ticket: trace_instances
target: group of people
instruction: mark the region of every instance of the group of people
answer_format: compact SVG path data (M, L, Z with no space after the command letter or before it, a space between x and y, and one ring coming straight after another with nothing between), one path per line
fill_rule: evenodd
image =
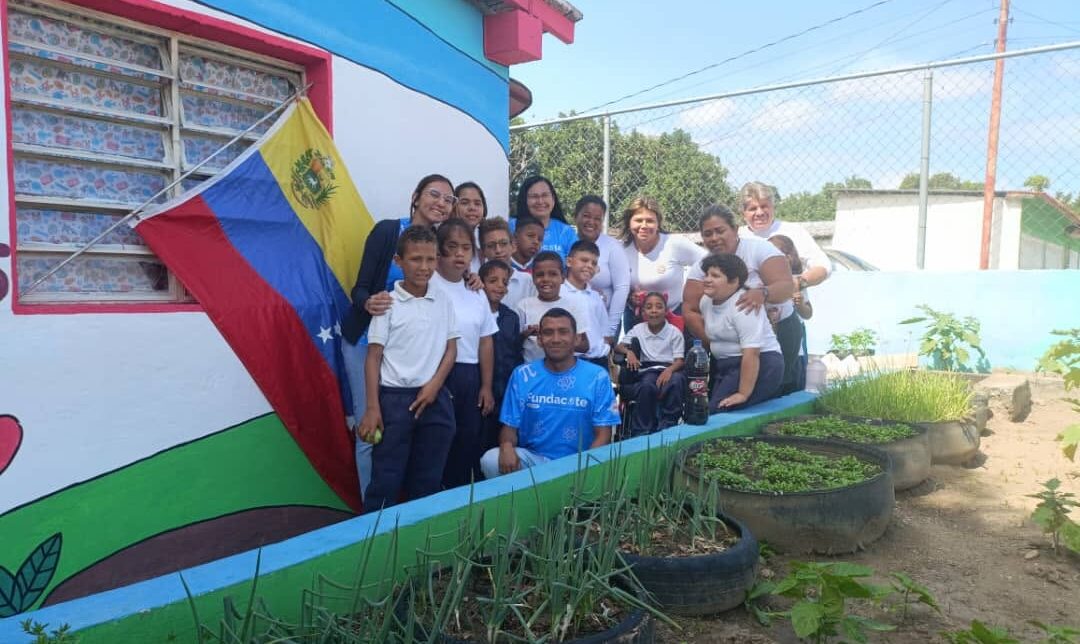
M367 512L609 443L621 421L620 404L632 403L622 435L650 433L679 422L683 407L685 353L691 342L702 341L712 355L710 411L736 409L802 388L805 371L804 320L813 313L805 289L826 279L831 264L802 227L775 220L773 189L761 183L746 184L738 195L746 226L738 227L734 212L724 205L709 206L698 220L702 245L664 230L661 206L646 195L633 200L623 213L619 239L604 231L608 205L597 195L582 195L573 209L571 226L552 181L536 175L521 184L511 218L489 217L485 194L475 182L455 185L441 174L423 177L411 196L409 217L379 221L367 238L349 314L342 322L346 365L358 405L351 423L357 434L357 465ZM612 384L612 363L620 364L617 397Z

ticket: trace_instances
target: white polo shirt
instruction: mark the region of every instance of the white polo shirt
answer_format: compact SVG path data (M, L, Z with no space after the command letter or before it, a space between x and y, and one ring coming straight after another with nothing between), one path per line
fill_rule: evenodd
M537 295L531 274L513 267L508 284L508 290L502 301L508 308L514 309L519 301L525 298Z
M561 292L559 298L553 301L542 301L536 296L527 297L518 302L515 311L518 315L520 323L520 331L531 325L538 325L544 313L554 308L563 308L571 314L575 321L578 333L587 333L589 317L587 313L587 305L578 295ZM526 338L523 347L523 355L525 363L544 358L544 353L537 341L537 334Z
M688 268L698 264L707 254L706 250L683 237L661 233L657 245L647 254L641 254L633 243L624 247L630 278L630 290L653 291L665 294L670 308L675 309L681 304L683 289Z
M585 332L589 341L589 351L583 355L587 358L602 358L608 355L611 347L603 340L608 331L608 310L600 291L588 286L584 289L578 289L567 280L561 286L561 293L577 295L585 302L587 314L589 318L589 325Z
M498 331L497 322L483 291L471 291L463 279L456 282L449 282L437 272L431 277L431 284L443 290L449 297L454 311L460 337L457 343L457 353L456 362L464 364L479 364L479 346L480 338L492 335Z
M735 306L741 292L737 291L718 306L707 294L701 297L700 305L704 320L706 334L710 342L710 350L714 358L741 356L743 348L759 348L762 353L770 351L781 352L780 346L769 322L764 307L752 313L740 312Z
M643 362L673 363L676 358L685 358L685 342L683 334L673 325L665 321L664 325L658 333L653 333L646 322L639 323L623 334L619 344L629 345L632 338L636 338L640 342L642 355L638 358Z
M770 242L759 239L755 237L747 238L740 237L735 254L746 264L748 271L748 278L745 285L748 289L759 288L765 284L760 275L760 268L764 262L774 257L780 257L783 261L787 262L786 256ZM767 307L780 309L780 319L785 319L795 311L790 299L778 304L769 303ZM701 268L700 261L689 270L687 280L704 281L704 272Z
M391 308L383 315L373 317L368 332L368 344L383 345L383 356L380 372L380 385L392 387L422 387L433 378L443 357L448 340L459 338L454 308L448 295L441 289L430 284L424 297L416 297L405 291L400 280L394 283Z

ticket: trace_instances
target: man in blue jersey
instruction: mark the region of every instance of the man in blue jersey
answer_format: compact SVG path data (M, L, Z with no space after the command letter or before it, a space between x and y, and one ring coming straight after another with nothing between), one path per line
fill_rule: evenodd
M543 359L522 365L514 370L506 390L500 415L501 427L498 447L487 451L481 459L481 470L489 478L611 443L612 427L620 421L608 373L598 366L576 358L573 351L578 329L573 316L563 308L552 308L541 317L537 340L544 353Z

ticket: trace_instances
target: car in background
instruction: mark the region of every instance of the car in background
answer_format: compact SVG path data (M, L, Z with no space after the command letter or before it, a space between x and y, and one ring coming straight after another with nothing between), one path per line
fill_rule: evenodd
M830 258L834 271L879 271L877 267L854 255L847 252L832 248L823 248L825 254Z

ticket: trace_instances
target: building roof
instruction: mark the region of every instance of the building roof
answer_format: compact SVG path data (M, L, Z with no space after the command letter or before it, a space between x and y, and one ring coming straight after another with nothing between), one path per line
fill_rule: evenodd
M519 7L519 2L503 0L469 0L470 3L476 7L485 15L494 14L512 10ZM565 0L541 0L546 4L554 9L573 23L579 22L583 18L583 14L573 5Z
M1044 192L1008 190L999 190L994 193L997 198L1034 198L1042 200L1068 218L1080 223L1080 215L1058 199ZM919 191L915 189L837 189L835 195L845 194L853 196L894 195L910 195L917 196ZM983 190L932 189L927 192L931 195L964 196L982 199Z

